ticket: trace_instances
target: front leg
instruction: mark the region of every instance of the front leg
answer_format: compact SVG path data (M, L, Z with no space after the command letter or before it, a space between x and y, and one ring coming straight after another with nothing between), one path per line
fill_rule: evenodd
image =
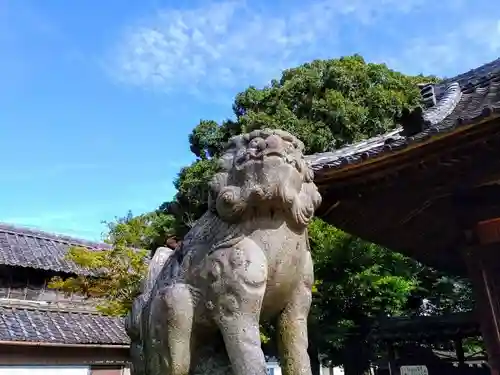
M210 287L208 306L213 310L213 317L222 334L234 375L266 375L266 364L260 341L259 323L262 301L265 293L267 278L267 259L261 248L249 239L245 238L234 247L216 250L210 257L209 269Z
M193 344L192 339L194 312L194 304L190 288L187 284L181 283L177 283L163 288L155 299L152 306L152 321L158 342L157 350L161 360L154 374L169 375L188 375L191 364L191 348Z
M278 347L282 364L282 369L283 375L312 375L309 356L307 351L308 346L307 320L312 300L313 266L311 256L308 251L303 277L300 283L293 293L285 308L281 313L278 320Z

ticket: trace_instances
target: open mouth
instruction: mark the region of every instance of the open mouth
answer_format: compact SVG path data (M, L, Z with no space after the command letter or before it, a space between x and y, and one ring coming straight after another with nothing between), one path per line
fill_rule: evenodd
M256 152L251 149L237 158L236 163L237 165L242 166L250 162L263 162L265 158L270 158L274 159L277 158L284 161L284 156L281 152L275 151L268 151Z
M274 157L283 158L283 154L277 151L266 151L255 153L257 152L248 151L246 155L249 160L261 160L265 158L272 157Z
M274 152L269 152L265 153L264 157L273 157L284 158L284 155L280 152L276 151L272 151Z

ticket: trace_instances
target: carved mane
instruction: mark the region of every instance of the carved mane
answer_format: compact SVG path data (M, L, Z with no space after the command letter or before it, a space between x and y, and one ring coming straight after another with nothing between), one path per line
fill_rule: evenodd
M266 129L254 131L250 133L234 137L230 140L220 161L221 171L214 176L211 185L210 208L222 219L226 221L237 221L251 218L256 207L266 207L269 213L279 211L283 213L287 221L294 227L305 228L313 216L315 210L321 203L321 197L316 186L313 182L314 174L305 161L303 155L304 146L302 142L292 135L284 131ZM254 149L252 143L269 142L273 136L273 150L279 150L280 156L275 151L269 156L265 154L254 160L248 156ZM247 172L250 167L252 173ZM254 164L248 167L249 162Z

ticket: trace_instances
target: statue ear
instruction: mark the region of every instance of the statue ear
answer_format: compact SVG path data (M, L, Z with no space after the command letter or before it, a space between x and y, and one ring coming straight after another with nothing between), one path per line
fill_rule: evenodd
M299 226L307 226L314 215L315 210L318 208L321 203L322 199L316 186L314 183L304 183L301 190L299 194L295 197L292 209L292 213L295 223Z
M224 220L233 221L231 220L239 219L247 207L247 203L245 199L242 195L241 188L234 186L226 186L220 191L215 200L215 205L216 211L220 217Z
M228 180L228 176L229 176L227 172L219 172L214 175L209 185L208 198L208 207L210 211L215 212L216 208L216 204L219 194L226 185L227 187Z

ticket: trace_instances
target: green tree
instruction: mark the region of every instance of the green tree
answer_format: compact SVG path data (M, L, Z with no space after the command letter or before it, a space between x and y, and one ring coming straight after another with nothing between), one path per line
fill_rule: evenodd
M104 241L109 245L107 249L91 250L84 247L71 247L66 257L87 271L86 274L78 275L66 278L54 277L48 286L68 294L74 293L96 300L98 310L105 314L121 316L126 314L130 309L132 301L138 294L141 282L147 270L147 259L150 253L164 244L167 237L173 234L172 227L174 221L172 216L154 212L136 216L129 212L126 216L107 223L108 231Z
M174 201L162 203L158 212L170 215L175 218L173 225L176 235L182 238L187 232L195 221L208 209L208 186L210 181L217 170L217 164L215 159L200 158L188 167L182 168L173 184L177 191Z
M419 280L419 285L413 293L408 304L407 315L444 315L457 312L470 311L473 309L474 301L472 294L472 289L469 280L456 276L452 276L421 264L419 264L415 272Z
M331 60L317 60L283 72L281 79L272 81L270 86L260 90L252 87L237 95L233 108L243 130L266 127L288 130L304 141L308 153L321 152L338 148L350 143L385 132L395 126L394 118L400 115L403 108L411 108L419 104L420 96L417 84L423 81L434 81L435 77L409 76L393 71L383 64L366 63L361 56L355 55Z
M336 365L344 365L347 373L361 374L369 364L368 336L374 320L382 316L398 315L404 312L409 298L419 285L415 272L417 263L406 257L348 234L316 218L309 227L309 233L315 266L315 276L318 281L311 315L314 323L312 327L315 344L320 353L326 357L327 361Z
M173 214L178 222L177 227L186 230L191 222L199 218L206 208L208 196L207 185L216 168L211 158L220 155L224 143L233 135L259 128L277 128L289 131L297 136L304 142L307 153L321 152L339 148L353 142L385 132L395 126L395 117L401 115L403 108L412 108L419 104L420 95L417 83L436 81L435 77L409 76L393 71L383 64L366 63L360 55L328 60L318 60L284 71L280 79L272 81L270 85L260 89L251 87L237 95L233 104L234 120L227 120L218 125L215 121L201 120L189 136L191 150L197 158L195 162L181 171L175 183L178 191L173 201L161 205L161 211Z

